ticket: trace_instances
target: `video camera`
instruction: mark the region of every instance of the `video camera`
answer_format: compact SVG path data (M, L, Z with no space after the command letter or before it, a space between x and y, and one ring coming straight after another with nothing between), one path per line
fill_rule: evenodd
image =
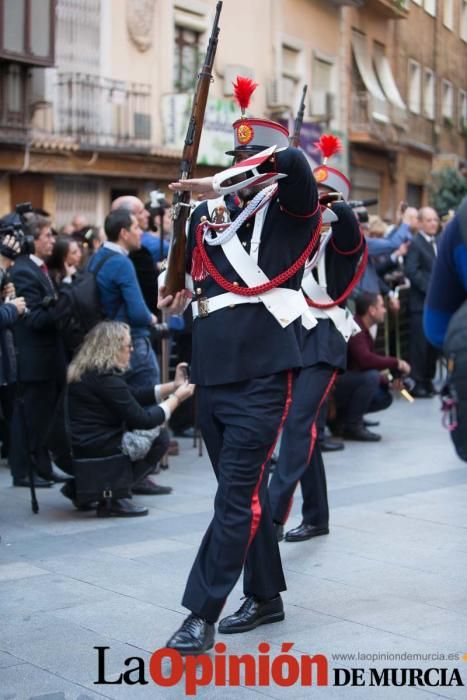
M169 208L170 205L162 191L158 190L152 190L149 194L149 201L145 205L146 210L150 213L149 228L155 232L159 229L155 221L156 216L160 218L164 215L165 210Z
M348 204L351 208L356 210L357 218L360 224L365 224L369 222L369 216L368 212L367 207L372 206L378 204L378 198L369 198L362 200L349 200Z
M30 201L16 205L15 212L11 213L0 219L0 254L13 261L18 255L34 253L34 248L33 239L29 232L29 228L25 215L34 212ZM13 238L13 244L6 245L4 241L7 236Z

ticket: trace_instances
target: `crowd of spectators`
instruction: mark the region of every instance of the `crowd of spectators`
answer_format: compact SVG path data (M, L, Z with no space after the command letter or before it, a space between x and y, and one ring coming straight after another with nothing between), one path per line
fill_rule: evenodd
M2 294L0 309L0 426L1 454L11 469L14 487L30 486L31 473L36 487L44 488L65 480L61 493L79 507L94 507L98 515L143 516L148 510L126 499L115 499L110 503L81 503L71 473L64 475L53 464L48 442L61 398L66 392L73 450L80 457L105 458L122 451L124 434L146 430L151 436L144 457L133 460L132 494L169 494L172 488L155 483L149 474L156 473L169 445L168 420L175 435L187 436L193 433L193 387L189 385L187 369L191 353L191 318L189 310L183 318L162 319L157 308L157 277L168 251L167 235L171 224L167 201L160 195L155 209L133 196L122 196L113 202L103 228L92 226L79 214L57 234L45 212L26 214L30 249L21 250L14 236L4 236L0 258L0 283ZM409 378L410 392L416 399L433 396L440 333L436 327L445 327L445 313L431 302L428 313L429 343L423 331L423 309L441 239L440 219L434 209L400 206L396 222L388 225L381 217L357 211L368 246L369 260L353 299L356 323L362 330L348 342L348 370L339 376L332 396L320 418L319 441L323 451L344 448L343 440L380 441L381 435L369 429L379 424L367 415L384 410L392 403L394 391L401 390L403 378ZM70 342L69 292L90 273L96 281L100 319L83 342L84 333ZM388 315L401 314L399 296L402 289L407 294L410 335L407 355L380 353L375 340ZM173 381L162 383L159 357L163 338L178 349L178 364ZM449 228L450 242L443 249L455 250L456 226ZM335 438L330 441L324 429L327 408L328 424Z
M348 344L348 370L338 378L330 408L328 421L333 433L340 438L372 442L381 440L381 435L371 430L379 422L367 418L366 414L383 410L392 404L393 392L408 388L411 398L431 398L436 392L434 383L440 351L426 337L423 328L423 311L442 234L442 225L436 211L430 207L414 208L401 203L395 224L389 225L378 215L368 216L367 212L357 210L368 246L369 258L365 272L360 281L354 299L355 319L361 330ZM403 357L385 354L376 349L375 340L382 326L388 334L387 314L397 318L397 329L401 328L400 317L401 313L400 296L403 291L406 295L404 312L408 317L408 340ZM400 336L395 343L386 336L384 346L401 348Z
M169 445L169 432L163 427L182 403L192 396L194 388L188 381L187 362L178 363L173 381L162 383L157 353L163 324L157 314L157 275L168 248L169 218L161 216L162 236L153 221L149 227L150 213L138 198L127 196L114 201L103 228L90 226L83 216L77 215L57 235L48 214L36 211L24 214L22 223L26 237L21 243L15 235L2 236L0 257L2 301L0 308L1 355L0 368L0 392L2 457L8 461L15 487L48 488L63 481L62 494L80 508L96 508L97 515L128 517L147 514L147 509L128 499L114 498L83 504L70 467L64 467L55 456L51 438L61 421L69 431L67 435L74 459L100 459L122 456L127 445L143 443L145 450L128 454L133 470L131 493L149 495L169 494L173 489L154 482L148 475L158 470ZM95 308L87 315L96 320L70 346L70 328L79 333L81 320L70 302L74 288L80 304L85 304L84 288L95 290ZM183 319L173 319L171 323L180 330Z

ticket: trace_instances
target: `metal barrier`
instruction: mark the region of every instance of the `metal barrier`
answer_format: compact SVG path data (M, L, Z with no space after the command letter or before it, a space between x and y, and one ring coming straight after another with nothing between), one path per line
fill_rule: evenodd
M408 306L410 283L406 284L397 286L394 290L398 299L400 304L400 308L398 312L393 312L389 307L386 299L386 307L387 311L385 319L385 323L379 326L375 344L376 353L393 356L409 361L410 318Z

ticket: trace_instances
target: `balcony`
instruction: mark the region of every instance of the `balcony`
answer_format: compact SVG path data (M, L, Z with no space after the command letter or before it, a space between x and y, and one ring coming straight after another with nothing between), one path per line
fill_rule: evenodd
M368 92L356 92L352 94L350 129L350 140L375 145L385 143L389 145L397 145L400 141L400 129L406 130L407 126L407 116L405 111L387 103L383 103L375 98Z
M409 0L368 0L365 4L365 9L371 9L381 17L388 19L406 19L409 14Z
M33 120L31 126L31 138L34 143L48 144L56 148L58 143L69 149L110 150L123 150L129 152L147 152L151 145L151 87L147 85L109 79L101 76L67 72L59 72L48 100L37 102L34 106Z

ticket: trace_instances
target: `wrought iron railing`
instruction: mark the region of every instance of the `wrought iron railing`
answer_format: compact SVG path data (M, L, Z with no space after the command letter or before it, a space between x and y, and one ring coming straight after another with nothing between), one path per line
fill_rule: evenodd
M57 73L56 98L54 102L54 133L73 138L82 145L116 148L149 148L151 141L151 89L150 85L114 80L100 76L70 73Z

